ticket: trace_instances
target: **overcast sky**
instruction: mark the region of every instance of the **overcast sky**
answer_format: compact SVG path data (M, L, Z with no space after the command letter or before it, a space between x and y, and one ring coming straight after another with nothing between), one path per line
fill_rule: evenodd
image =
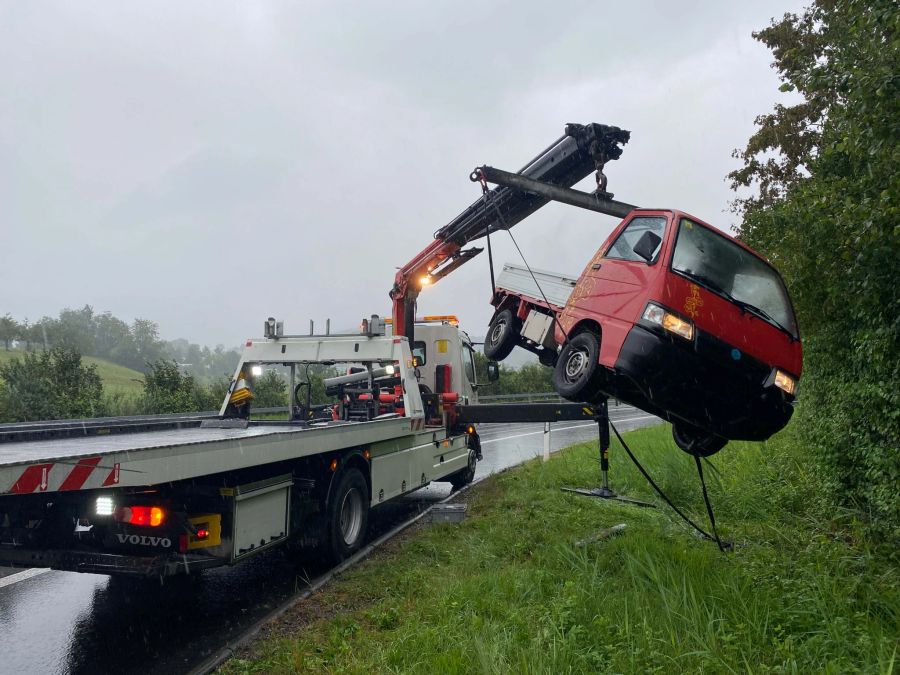
M771 55L750 33L804 4L793 0L742 2L337 2L111 1L49 2L0 0L0 312L33 319L86 304L126 319L149 318L158 321L163 338L232 346L259 333L265 316L284 318L288 332L306 331L309 319L347 328L369 313L390 314L388 293L396 269L429 243L433 233L479 196L467 174L480 163L515 170L559 135L568 121L610 123L633 131L622 158L608 166L609 188L621 200L642 205L681 208L726 230L734 222L725 174L737 165L730 153L752 134L754 118L780 100ZM577 274L617 222L612 218L552 204L513 230L531 266ZM471 334L482 335L491 314L486 254L421 295L420 313L456 313ZM496 261L520 262L506 235L494 237Z

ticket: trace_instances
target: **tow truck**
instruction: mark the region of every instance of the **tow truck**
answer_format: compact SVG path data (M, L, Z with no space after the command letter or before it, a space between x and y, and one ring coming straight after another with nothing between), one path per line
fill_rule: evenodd
M561 137L515 175L482 166L470 176L482 184L483 196L435 234L435 240L397 272L390 294L393 304L390 322L373 315L362 322L359 333L289 336L273 317L265 321L262 337L248 339L219 412L210 416L185 415L44 422L0 425L0 564L159 579L237 563L278 546L316 549L332 560L345 559L364 544L369 510L438 480L461 486L472 481L481 451L476 423L535 421L596 420L599 429L600 463L606 485L609 434L606 396L568 403L493 405L479 403L472 342L450 316L416 319L416 300L422 288L441 279L483 251L466 244L485 237L493 276L490 233L510 228L553 199L624 218L634 210L607 193L604 164L619 157L630 134L615 126L572 124ZM259 420L252 415L253 386L266 367L288 368L291 394L289 420ZM545 341L531 343L524 333L516 343L536 351L547 363L560 363L566 352L565 336L575 337L574 324L564 324L562 357ZM324 383L329 403L311 401L310 367L332 369ZM598 191L586 194L568 187L597 170ZM492 300L502 312L512 293L492 281ZM526 320L542 307L521 295L516 315ZM564 318L547 304L543 311L562 327ZM499 373L494 360L488 366L489 380ZM487 181L502 183L488 191Z
M343 559L363 545L369 510L439 479L460 486L472 481L480 448L476 432L450 417L448 405L476 400L471 340L448 320L422 322L418 345L386 333L385 322L375 315L364 321L360 334L285 336L282 322L269 319L262 338L248 339L220 413L212 418L181 416L0 425L0 564L154 578L194 572L237 562L282 544L315 547L332 560ZM288 366L294 394L289 421L252 420L250 412L254 379L270 365ZM315 365L346 371L323 380L330 404L311 405L305 372Z

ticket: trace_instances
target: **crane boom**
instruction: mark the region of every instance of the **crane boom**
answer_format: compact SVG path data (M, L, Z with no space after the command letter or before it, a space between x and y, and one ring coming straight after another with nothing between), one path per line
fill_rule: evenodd
M416 299L423 287L442 278L484 250L476 247L464 250L464 246L496 230L511 228L554 199L574 204L617 216L628 205L612 201L610 194L605 191L606 181L603 168L607 161L618 159L622 152L621 145L628 142L631 133L617 127L593 123L588 125L568 124L563 135L515 174L483 167L472 173L472 180L501 183L482 198L478 199L449 223L436 232L434 241L397 271L390 295L393 302L392 313L394 334L406 336L413 341ZM597 171L598 191L590 194L567 189L588 175L593 170Z

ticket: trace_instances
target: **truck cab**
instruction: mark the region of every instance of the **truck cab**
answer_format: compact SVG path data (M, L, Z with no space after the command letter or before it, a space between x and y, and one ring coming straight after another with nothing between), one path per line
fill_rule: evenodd
M411 349L417 365L420 385L428 389L426 393L445 394L456 393L459 397L459 402L464 404L477 403L477 383L474 358L474 348L468 335L458 327L458 319L450 314L438 316L427 316L416 320L414 338Z
M731 439L764 440L785 426L791 417L802 365L802 348L793 308L781 277L766 260L739 241L682 211L664 209L634 209L605 241L561 299L504 287L502 274L494 302L497 308L484 349L491 358L517 344L538 354L543 362L554 366L554 385L559 393L568 399L586 401L609 394L673 422L677 444L688 451L711 455ZM536 325L546 326L539 339L528 329ZM512 330L498 333L497 327L504 319Z

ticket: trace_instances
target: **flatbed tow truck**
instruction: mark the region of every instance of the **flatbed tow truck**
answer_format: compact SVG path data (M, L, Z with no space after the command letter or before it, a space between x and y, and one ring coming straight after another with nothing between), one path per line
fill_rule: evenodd
M481 451L475 423L595 420L599 426L601 470L606 474L609 431L605 396L586 402L502 405L478 404L472 342L450 317L418 322L415 302L422 288L446 276L484 249L462 247L485 236L490 258L490 232L510 228L553 199L623 218L633 209L607 194L603 165L619 156L629 133L613 126L568 124L565 134L515 175L481 166L471 177L483 183L484 195L436 234L433 242L397 272L390 296L394 304L390 323L374 315L363 322L359 334L286 336L279 321L267 319L263 337L248 340L218 415L211 419L188 415L0 425L0 564L151 578L194 573L212 567L235 564L276 546L313 547L332 560L344 559L363 545L369 510L437 480L461 486L472 480ZM289 420L271 421L251 420L252 386L265 367L289 367L292 394ZM314 365L346 370L324 380L330 404L313 405L302 376ZM590 194L569 189L596 168L599 190ZM489 192L487 180L504 183ZM492 277L493 302L500 298Z

